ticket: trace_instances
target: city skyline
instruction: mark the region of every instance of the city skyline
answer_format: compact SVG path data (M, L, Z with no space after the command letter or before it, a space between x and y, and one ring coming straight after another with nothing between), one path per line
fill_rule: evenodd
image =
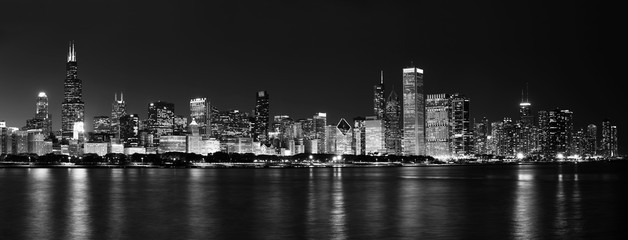
M447 3L326 3L276 7L276 3L257 3L247 6L220 5L215 9L230 10L213 16L228 26L218 29L207 44L208 37L191 31L192 27L212 26L202 14L185 6L168 7L165 3L149 7L158 13L145 15L156 23L145 22L138 17L131 16L129 10L120 10L121 18L106 22L98 18L110 13L86 8L79 4L60 4L44 9L35 8L35 13L49 13L66 8L83 17L77 28L66 28L63 19L45 19L36 14L27 22L3 21L1 31L6 32L18 28L27 30L7 35L0 44L0 80L12 91L3 93L0 103L1 118L12 126L21 126L26 119L32 118L31 97L42 91L48 94L54 130L60 128L63 72L61 62L66 56L67 40L76 40L83 90L87 128L91 130L92 118L110 112L111 93L124 92L128 110L145 118L146 104L159 100L171 102L178 106L177 115L190 116L186 106L192 98L205 97L220 109L238 109L249 113L254 107L251 98L252 92L267 90L273 97L269 116L288 115L295 119L308 117L317 112L327 112L329 124L359 116L367 116L372 110L372 86L380 80L380 71L385 71L385 89L396 89L401 97L401 69L412 63L425 70L425 94L460 92L472 99L471 118L477 121L486 116L491 122L518 115L519 94L528 82L533 112L558 108L569 109L575 113L574 127L584 127L591 123L600 125L602 119L609 118L620 128L619 138L625 139L624 125L625 113L617 111L621 98L610 77L613 69L601 56L606 49L599 46L602 40L586 35L603 21L593 17L600 14L597 8L575 4L564 7L583 11L561 11L551 15L545 14L534 2L524 6L504 5L491 8L513 14L500 23L486 20L502 16L499 12L480 9L483 4ZM262 25L279 21L267 16L247 16L256 6L284 17L290 9L312 9L294 22L313 27L307 31L292 25ZM271 33L257 41L239 40L242 35L229 30L249 24L259 19L258 27ZM552 27L565 26L564 17L568 19L583 17L591 23L578 30L567 25L560 31L552 31ZM347 12L348 16L333 15L329 22L305 18L326 11L336 13ZM9 3L15 13L8 12L2 16L8 18L32 5L17 3ZM146 24L147 28L120 38L117 34L127 31L138 24ZM185 15L175 10L190 10L188 15L162 29L158 24ZM470 8L483 17L468 19L468 23L461 21ZM427 15L417 16L403 8L422 7ZM436 16L427 10L449 8L450 15ZM306 98L304 92L325 92L325 98ZM176 35L154 38L156 28ZM47 37L41 37L37 24L48 26ZM342 23L351 30L347 32L331 23ZM311 83L308 90L300 90L301 83ZM289 30L298 34L289 36L279 30ZM372 18L372 13L381 13L382 18ZM338 38L327 38L333 33L340 34ZM366 42L356 41L365 38L374 39ZM192 22L198 16L204 21ZM431 19L446 20L440 24ZM172 81L182 85L172 87ZM285 41L273 42L288 36ZM130 9L141 7L131 4ZM412 27L417 31L405 32ZM232 16L245 16L239 20ZM570 38L575 34L583 38ZM582 98L581 94L594 95Z

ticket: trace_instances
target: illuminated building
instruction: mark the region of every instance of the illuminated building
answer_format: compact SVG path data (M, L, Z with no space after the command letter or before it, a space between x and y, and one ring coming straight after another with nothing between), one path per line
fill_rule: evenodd
M200 129L199 124L194 120L196 119L192 118L192 122L187 126L187 134L191 136L200 136Z
M483 118L481 122L476 122L474 125L474 140L475 146L474 150L476 154L490 154L490 152L488 146L488 136L490 136L489 127L490 126L487 118Z
M107 133L111 132L111 121L109 116L94 116L93 121L93 123L94 133L98 134Z
M140 127L140 122L139 115L135 114L128 114L122 116L119 118L121 143L126 147L135 147L139 146L140 142L140 135L139 131Z
M449 94L427 94L425 111L426 109L426 154L430 156L439 157L448 157L453 153L450 149L451 145L451 138L450 138L452 123L450 118L452 109L451 105L450 96Z
M66 66L66 77L64 83L64 98L62 104L62 138L67 139L73 137L74 125L77 122L84 122L84 103L82 99L82 80L77 77L77 61L74 43L73 40L70 44Z
M26 126L24 129L28 130L33 129L41 129L46 137L52 133L52 120L51 122L52 117L49 113L48 108L48 98L45 92L40 92L36 99L36 114L34 118L27 120Z
M397 95L394 90L390 94L385 104L386 108L384 117L385 139L385 145L387 153L395 155L400 155L402 151L401 144L402 139L401 118L401 106Z
M86 154L90 153L95 154L96 154L99 156L103 156L107 154L108 152L108 143L84 143L84 148L83 152Z
M380 83L374 85L374 114L377 118L382 119L384 118L386 103L384 95L385 91L384 88L383 75L383 71L381 71L381 76Z
M424 91L423 70L415 67L403 68L403 130L402 149L403 155L426 155L425 138L425 98Z
M187 126L187 118L181 115L175 115L174 119L173 120L173 134L176 135L185 135L186 130Z
M597 153L597 126L593 124L589 124L587 127L585 138L585 155L591 156L595 156Z
M516 126L510 118L504 118L503 122L495 122L491 124L491 140L492 144L491 148L493 154L499 156L512 157L516 156L517 152L516 153L517 139L516 133L517 131Z
M445 158L453 156L462 156L471 154L473 151L473 137L470 124L469 113L469 99L459 94L428 94L426 101L426 126L425 130L426 136L426 151L427 155L441 158Z
M324 139L325 143L324 144L325 148L323 153L332 154L336 153L336 131L337 131L336 127L332 125L329 125L324 127Z
M121 138L120 118L123 116L127 115L126 110L126 104L124 100L123 99L123 93L121 93L120 98L119 100L117 97L117 93L115 93L114 96L114 101L112 104L112 109L110 121L111 121L111 133L115 136L117 143L121 142Z
M166 102L161 101L157 101L149 104L148 108L148 112L147 127L150 132L158 136L169 135L173 134L174 121L175 113L174 104Z
M375 116L368 116L364 122L365 128L365 151L367 155L380 155L386 153L384 138L384 129L383 120L379 119Z
M354 122L353 133L354 138L353 143L353 151L355 155L366 155L366 151L365 147L366 141L366 132L365 123L364 123L366 119L363 117L357 117L353 119Z
M269 125L269 94L265 91L259 91L256 95L256 101L254 115L255 120L254 121L254 125L252 133L253 133L253 138L255 142L262 142L262 143L266 142Z
M609 158L610 157L616 157L618 153L617 136L617 126L611 125L611 121L608 119L602 120L602 128L601 149L601 154L605 157Z
M251 137L251 127L253 124L249 115L245 112L241 112L238 110L229 110L227 111L220 111L214 115L212 115L216 117L212 117L212 126L214 134L217 139L222 140L227 137Z
M48 141L44 140L46 139L47 135L44 134L43 130L39 129L35 129L33 130L29 130L27 131L28 137L28 152L34 154L38 154L36 155L41 156L52 152L52 141Z
M187 150L187 140L186 136L172 135L163 135L165 136L160 136L158 150L159 153L176 152L180 152L185 153Z
M315 115L314 115L312 120L313 122L314 139L319 139L317 148L319 151L319 153L326 153L325 151L329 149L326 146L327 143L326 138L326 131L325 131L327 124L327 114L325 113L320 113L320 112Z
M196 98L190 100L190 116L193 121L197 123L199 132L200 135L206 137L210 135L211 113L211 108L209 100L205 98Z
M539 128L543 131L542 140L542 151L545 158L554 159L560 154L567 156L570 154L570 147L572 136L572 131L573 125L572 120L573 112L568 110L554 109L556 110L544 111L539 111Z
M85 134L84 127L84 123L82 122L75 122L73 128L73 135L72 139L74 140L78 140L80 144L83 140L84 142L84 132Z
M468 155L472 153L472 131L470 127L469 106L470 102L468 98L464 96L456 94L451 95L451 131L450 135L452 140L452 154L459 156Z
M352 147L353 137L352 130L351 126L343 117L336 126L336 141L335 154L339 155L348 154L354 154Z

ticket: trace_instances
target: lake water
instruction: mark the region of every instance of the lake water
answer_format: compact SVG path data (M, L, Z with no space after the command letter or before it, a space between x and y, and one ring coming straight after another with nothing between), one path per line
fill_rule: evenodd
M459 166L427 167L357 168L253 169L156 169L0 168L0 239L539 239L627 239L627 231L621 223L626 215L627 198L621 195L626 189L628 164L614 162L589 164Z

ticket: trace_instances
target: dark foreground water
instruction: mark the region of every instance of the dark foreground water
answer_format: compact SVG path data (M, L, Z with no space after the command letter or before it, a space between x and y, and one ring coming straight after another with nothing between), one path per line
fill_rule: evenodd
M627 198L621 195L626 191L626 163L600 163L594 164L424 167L384 168L248 169L46 169L0 168L0 239L432 239L436 238L459 239L584 239L626 238L628 229L625 224Z

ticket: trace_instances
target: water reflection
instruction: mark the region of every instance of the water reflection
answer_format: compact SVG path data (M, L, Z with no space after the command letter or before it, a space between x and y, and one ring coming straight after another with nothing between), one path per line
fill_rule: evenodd
M28 181L26 187L29 193L28 222L28 238L33 239L44 239L51 236L52 228L52 215L51 192L50 169L41 168L43 169L29 169L28 174Z
M108 223L109 229L108 234L110 238L120 238L123 231L122 227L126 225L124 216L125 212L124 205L124 194L123 179L125 176L123 169L115 169L111 171L109 179L109 207L109 215Z
M515 205L513 209L514 223L514 234L515 239L531 239L535 237L534 235L536 204L536 196L533 188L535 183L533 180L534 176L530 170L525 167L520 166L518 170L518 176L516 184Z
M343 186L342 173L343 168L334 168L332 194L331 225L331 231L333 239L347 239L346 230L346 216L345 207Z
M89 205L90 201L88 193L89 193L89 185L87 184L88 176L88 169L78 169L69 169L69 173L71 176L70 189L68 203L70 211L67 216L66 223L70 230L65 238L66 239L90 239L91 237L90 221L95 221L91 217L89 211Z

